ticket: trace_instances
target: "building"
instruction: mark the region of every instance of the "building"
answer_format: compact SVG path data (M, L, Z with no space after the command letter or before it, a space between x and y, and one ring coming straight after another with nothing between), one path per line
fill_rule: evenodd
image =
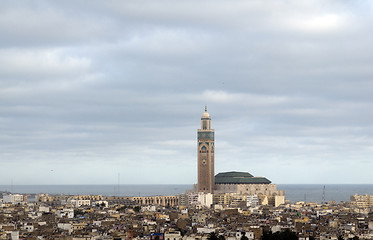
M65 208L63 209L57 210L55 213L58 218L67 218L69 219L74 218L74 210L69 208Z
M83 206L83 205L88 206L90 206L91 202L91 200L87 200L75 199L71 198L67 200L67 204L68 203L72 205L77 208Z
M259 204L259 197L256 195L248 195L246 198L246 206L249 207L257 207Z
M255 177L249 173L245 172L237 172L231 171L233 172L228 172L220 173L215 176L215 193L235 193L247 195L261 194L270 196L275 195L284 195L284 193L277 191L277 187L276 184L271 184L271 181L264 177Z
M198 164L197 162L198 170L198 180L196 192L203 193L209 193L220 194L219 198L215 198L214 202L219 204L224 203L224 205L229 202L229 204L236 200L237 196L222 196L221 194L259 195L268 196L268 199L271 199L271 204L278 205L284 203L284 197L274 198L274 196L283 196L285 195L284 191L278 191L276 184L272 184L271 181L264 177L255 177L249 173L245 172L226 172L220 173L215 176L214 171L214 152L215 148L214 135L214 129L211 129L211 118L205 106L205 111L201 118L201 129L198 129L197 146Z
M207 207L210 208L213 203L213 194L209 193L199 193L198 200L199 204L203 207Z
M186 194L180 194L179 197L179 205L184 206L193 206L191 205L202 207L206 207L210 208L213 203L213 194L209 193L199 192L190 192Z
M23 195L19 194L10 194L8 195L4 195L3 198L4 203L8 203L17 204L22 202L25 201L25 197Z
M283 195L272 195L274 196L269 196L268 199L268 205L270 205L276 207L281 206L279 205L285 204L285 196Z
M201 118L201 129L198 129L198 181L197 188L198 192L213 193L215 185L214 170L214 131L211 127L211 118L207 111L207 107L205 107L205 111Z
M368 208L372 208L373 206L373 195L358 195L356 194L350 197L351 205L356 207L359 208L363 208L361 209Z
M130 197L128 198L139 205L151 205L170 206L174 206L179 205L179 197L177 196L149 196L145 197Z
M167 231L169 232L165 232L164 235L164 239L167 240L181 240L182 238L181 233L178 231Z

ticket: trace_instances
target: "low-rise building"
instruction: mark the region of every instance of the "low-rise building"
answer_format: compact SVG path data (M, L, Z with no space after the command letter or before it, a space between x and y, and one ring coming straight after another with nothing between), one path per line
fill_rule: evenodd
M17 204L22 202L26 199L24 199L24 195L18 194L10 194L8 195L4 195L3 198L4 203L5 203Z

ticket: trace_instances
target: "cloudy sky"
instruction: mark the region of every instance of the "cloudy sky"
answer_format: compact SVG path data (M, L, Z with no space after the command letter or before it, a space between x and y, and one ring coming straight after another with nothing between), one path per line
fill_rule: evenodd
M215 173L231 170L246 171L258 176L264 176L276 183L373 183L373 39L373 5L371 1L357 0L266 0L223 1L219 0L91 1L15 1L1 1L0 19L0 185L19 184L116 184L120 173L120 184L193 184L197 181L196 146L196 134L206 103L216 132Z

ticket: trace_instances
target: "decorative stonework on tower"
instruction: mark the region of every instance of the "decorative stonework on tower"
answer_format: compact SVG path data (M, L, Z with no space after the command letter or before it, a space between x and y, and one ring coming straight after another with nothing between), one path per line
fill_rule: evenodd
M214 162L214 131L211 127L211 118L207 111L207 107L205 107L205 111L201 118L201 129L198 129L198 182L197 186L198 188L198 192L213 193L215 185Z

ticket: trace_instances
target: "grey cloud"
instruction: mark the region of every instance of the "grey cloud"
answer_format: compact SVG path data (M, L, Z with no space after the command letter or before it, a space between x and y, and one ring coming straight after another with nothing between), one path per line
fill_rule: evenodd
M0 184L16 174L16 167L22 175L18 183L41 183L41 179L27 172L33 162L43 166L38 172L53 183L87 183L91 175L102 175L96 183L112 183L110 176L120 171L128 183L136 183L150 175L152 171L163 171L166 165L171 173L156 183L194 183L196 168L195 137L203 107L207 103L216 131L216 171L242 170L265 176L279 183L310 182L311 176L302 172L304 165L312 172L318 171L319 166L331 167L340 162L346 165L336 167L344 172L352 161L356 163L353 173L357 178L353 182L367 181L373 133L371 123L372 55L370 27L373 19L369 15L370 3L320 0L305 3L297 1L239 1L234 3L223 1L181 1L158 1L154 2L134 1L65 1L59 2L35 1L32 5L29 1L5 2L0 11L0 29L3 34L0 40L0 162L9 173L0 177ZM61 168L75 164L86 171L81 176L73 169L70 179L65 179L61 171L53 177L44 172L55 164ZM338 171L320 179L321 183L331 183L338 178ZM288 172L299 172L292 177Z

